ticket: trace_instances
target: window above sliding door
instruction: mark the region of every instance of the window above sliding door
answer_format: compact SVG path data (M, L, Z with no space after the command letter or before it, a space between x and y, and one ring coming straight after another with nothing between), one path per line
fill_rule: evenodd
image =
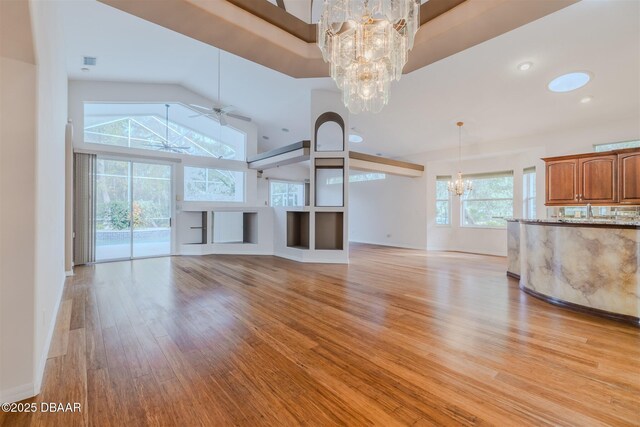
M84 103L84 143L155 151L221 159L244 161L246 157L246 134L229 126L221 126L217 120L202 114L182 104L176 103Z

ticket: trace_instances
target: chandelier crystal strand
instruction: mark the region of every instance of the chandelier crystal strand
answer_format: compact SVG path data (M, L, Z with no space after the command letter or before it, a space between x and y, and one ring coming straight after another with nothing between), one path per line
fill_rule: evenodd
M448 191L453 194L459 196L463 196L467 192L473 191L473 185L472 181L468 180L464 181L461 169L461 138L463 122L456 122L459 129L459 155L457 179L454 181L449 181L447 185Z
M353 113L364 111L378 112L388 103L391 80L399 80L402 74L402 68L406 64L408 51L413 47L415 34L419 26L420 0L324 0L323 11L317 27L318 31L317 43L323 53L323 59L331 64L331 76L342 91L344 104Z

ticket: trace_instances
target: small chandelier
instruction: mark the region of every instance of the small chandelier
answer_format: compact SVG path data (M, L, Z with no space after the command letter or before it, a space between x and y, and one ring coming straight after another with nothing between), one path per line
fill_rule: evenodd
M457 175L457 179L454 181L450 181L447 183L448 191L452 194L459 196L463 196L467 192L473 191L473 185L472 181L468 180L463 180L463 176L461 170L461 138L463 122L456 122L459 129L459 169Z
M331 76L343 92L343 102L352 114L364 111L378 112L388 103L391 80L400 80L403 67L407 61L408 52L413 46L415 33L419 27L420 0L324 0L323 12L317 26L318 32L317 43L322 52L324 61L331 63Z

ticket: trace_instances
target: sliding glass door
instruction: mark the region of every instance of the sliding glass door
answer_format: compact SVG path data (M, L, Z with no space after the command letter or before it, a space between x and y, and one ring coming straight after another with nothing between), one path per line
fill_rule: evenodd
M104 261L142 257L169 255L171 250L171 166L168 165L98 158L96 180L96 261Z
M95 261L101 261L119 259L127 259L131 257L131 223L130 219L131 189L131 163L127 161L109 160L98 158L96 164L96 193L95 222L96 226L95 253Z
M133 175L132 182L132 202L133 224L132 257L145 257L167 255L171 253L171 232L170 228L171 206L171 166L167 165L134 162L132 166Z

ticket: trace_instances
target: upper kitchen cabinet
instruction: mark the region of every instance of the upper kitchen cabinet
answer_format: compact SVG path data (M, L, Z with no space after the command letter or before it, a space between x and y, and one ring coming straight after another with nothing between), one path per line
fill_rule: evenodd
M640 204L640 150L626 150L623 152L618 153L619 189L619 202L622 204Z
M588 203L609 204L617 202L617 176L616 172L618 159L616 155L603 156L583 158L578 159L579 192L578 197L579 202L584 203Z
M578 164L576 159L561 159L559 160L551 160L546 162L546 203L551 204L562 205L578 203Z
M623 204L640 204L640 149L613 150L605 153L592 153L548 158L544 158L546 165L546 194L545 205L552 206L583 205L589 203L602 205Z

